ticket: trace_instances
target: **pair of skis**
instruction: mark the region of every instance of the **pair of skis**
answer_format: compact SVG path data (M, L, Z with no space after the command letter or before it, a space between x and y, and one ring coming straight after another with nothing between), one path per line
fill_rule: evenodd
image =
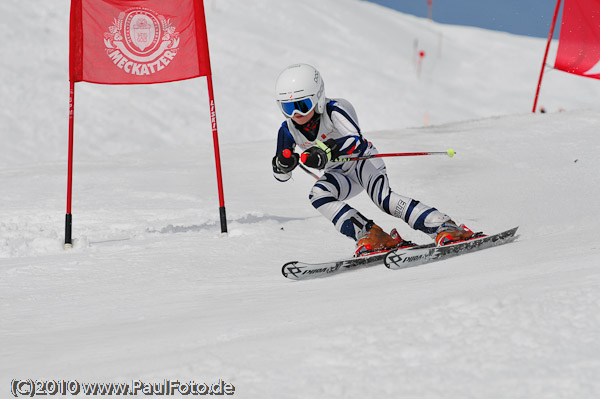
M352 270L373 266L384 263L387 268L393 270L409 268L444 259L493 247L513 241L518 227L516 227L497 234L481 236L443 246L436 246L435 243L394 249L389 251L354 258L322 263L305 263L297 261L288 262L282 268L282 273L284 277L294 280L300 280L324 277Z

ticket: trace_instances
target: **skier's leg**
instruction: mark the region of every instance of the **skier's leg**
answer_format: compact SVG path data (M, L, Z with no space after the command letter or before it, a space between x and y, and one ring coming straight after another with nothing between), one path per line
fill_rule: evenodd
M379 158L370 158L372 159L361 161L357 161L357 166L355 170L356 176L358 181L365 190L376 205L385 212L403 220L412 228L423 232L435 239L437 235L437 231L440 226L451 219L449 216L417 200L395 193L389 186L389 180L386 171L385 163Z
M369 229L373 222L365 217L356 210L343 201L350 198L362 191L362 187L343 173L327 172L314 184L309 196L312 205L324 216L330 220L339 232L355 240L363 236Z

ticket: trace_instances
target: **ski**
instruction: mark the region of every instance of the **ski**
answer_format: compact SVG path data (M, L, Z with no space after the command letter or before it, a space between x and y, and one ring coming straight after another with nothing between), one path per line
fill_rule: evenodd
M386 267L393 270L404 269L469 253L489 248L511 242L516 238L515 234L518 228L516 227L497 234L478 237L442 246L420 246L404 249L397 249L388 252L384 258L384 263Z
M296 261L289 262L283 265L282 269L282 273L284 277L294 280L300 280L311 279L328 276L341 273L346 271L359 269L382 264L387 254L392 251L399 249L398 248L385 251L377 252L364 256L322 263L307 263ZM417 247L415 245L404 247L405 248Z
M384 263L386 267L393 270L409 268L432 262L481 250L508 243L514 240L518 226L497 234L481 236L467 240L454 243L443 246L437 246L433 243L422 245L415 245L378 252L364 256L322 263L308 263L297 261L286 262L281 269L284 277L294 280L302 280L318 278L329 276L347 271L360 269L377 265Z

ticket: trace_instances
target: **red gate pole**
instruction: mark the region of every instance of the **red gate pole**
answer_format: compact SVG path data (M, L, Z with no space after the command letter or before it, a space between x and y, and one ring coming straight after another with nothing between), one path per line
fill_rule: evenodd
M432 10L433 0L427 0L428 10L428 19L431 20L432 20Z
M553 19L549 34L544 56L541 69L536 92L533 106L532 113L535 113L540 90L543 76L543 74L550 45L554 32L556 22L560 6L562 0L557 0L557 4L555 10Z
M71 211L72 195L73 160L74 117L74 108L75 86L74 81L70 80L69 107L69 131L68 154L68 165L67 188L67 202L66 209L65 232L65 241L64 245L65 249L72 247L72 241L71 237L72 229L72 215Z
M223 187L221 166L219 145L218 140L218 136L216 116L212 78L212 75L208 74L207 78L210 109L211 124L213 136L216 170L218 188L219 202L219 207L221 230L222 235L227 235L227 225L225 208Z

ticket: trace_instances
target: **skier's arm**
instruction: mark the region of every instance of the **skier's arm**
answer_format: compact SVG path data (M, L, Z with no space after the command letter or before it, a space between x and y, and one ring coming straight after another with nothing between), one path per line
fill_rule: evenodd
M278 181L285 182L291 178L293 169L298 165L299 155L294 152L295 142L287 127L287 123L285 121L278 132L277 147L276 153L272 160L273 175Z
M362 144L366 142L359 136L347 136L336 140L337 145L339 149L339 155L349 155L355 153L361 154L367 146Z
M346 155L355 154L359 156L363 154L369 143L365 140L361 134L357 116L353 106L347 100L339 99L329 103L327 106L327 111L335 130L342 135L335 140L339 149L339 155Z
M342 102L334 101L329 103L327 111L330 117L336 131L343 136L336 139L329 139L324 142L316 141L316 145L305 151L301 156L302 162L307 166L319 169L323 169L329 161L337 159L341 155L348 155L353 154L362 155L368 145L367 141L362 138L354 110L348 102L344 101Z
M339 150L339 155L345 155L356 154L360 156L368 146L368 142L362 136L353 107L347 101L341 100L331 104L328 110L334 127L343 137L335 139Z

